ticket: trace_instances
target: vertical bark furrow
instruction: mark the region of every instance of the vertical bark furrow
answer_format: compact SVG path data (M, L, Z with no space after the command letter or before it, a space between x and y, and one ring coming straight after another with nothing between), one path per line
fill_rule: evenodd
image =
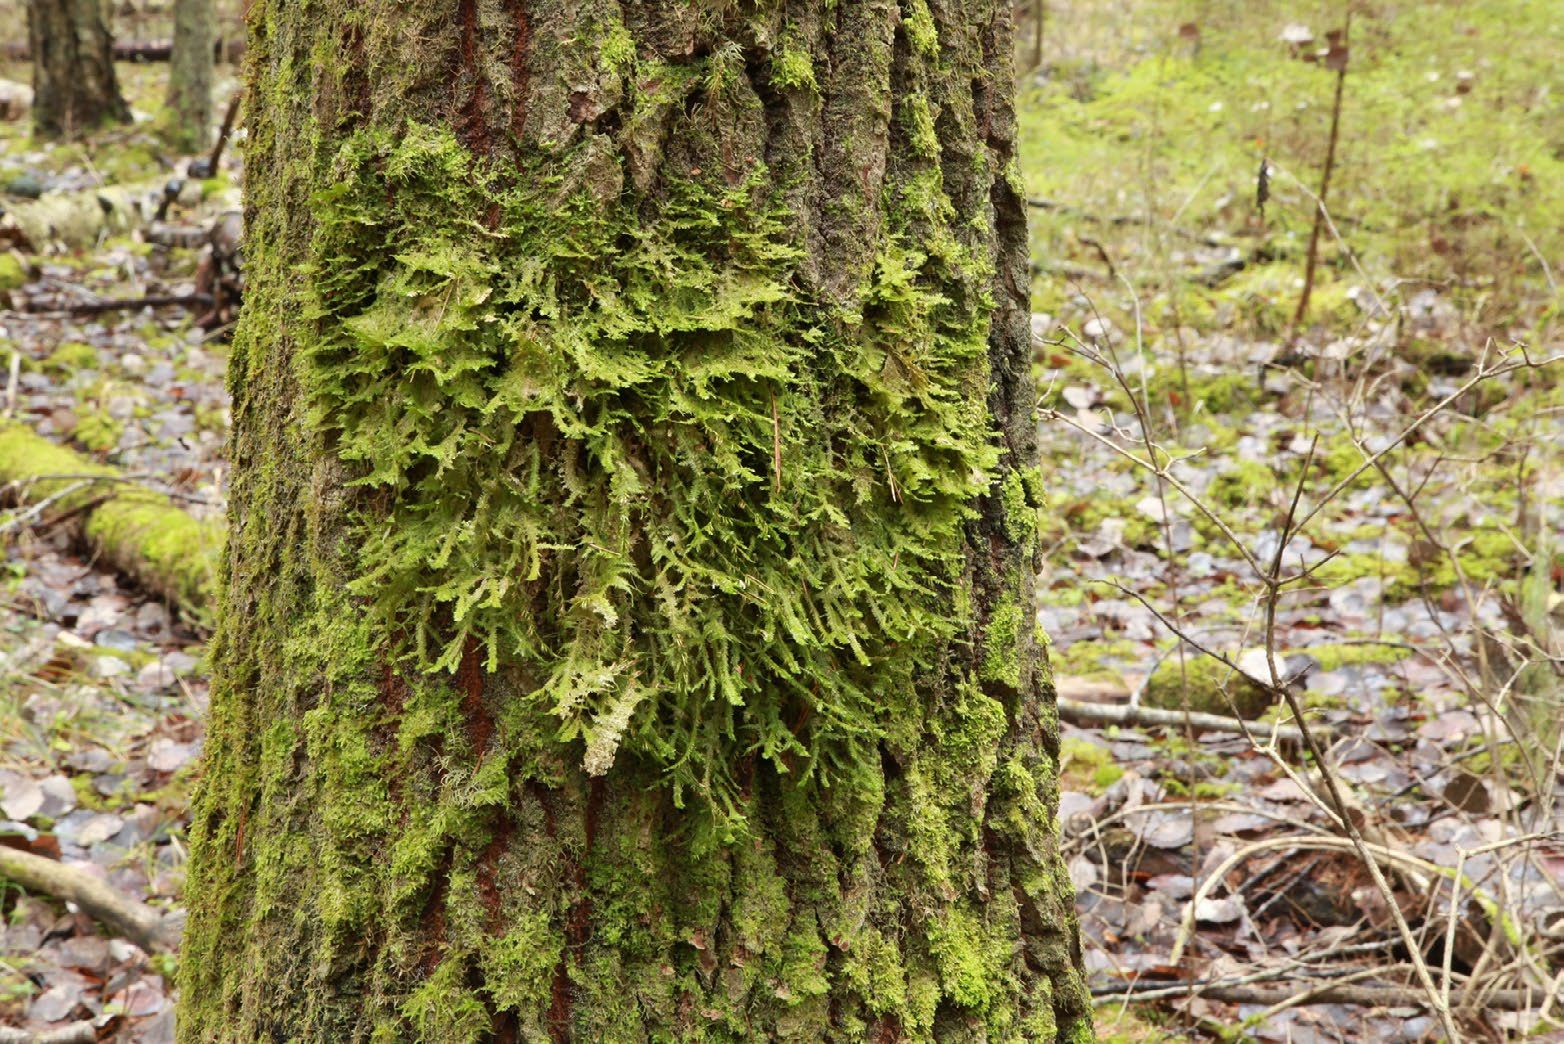
M479 32L477 0L460 0L460 63L453 81L465 96L458 123L459 134L464 144L478 156L488 157L491 146L487 111L487 86L479 61Z

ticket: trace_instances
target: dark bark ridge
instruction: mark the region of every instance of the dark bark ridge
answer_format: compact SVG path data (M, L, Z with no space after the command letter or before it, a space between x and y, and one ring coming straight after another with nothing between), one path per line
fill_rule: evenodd
M232 364L235 470L229 568L209 752L194 834L181 1032L189 1040L1088 1040L1070 895L1053 840L1057 730L1029 614L1039 488L1029 398L1024 215L1014 185L1007 4L572 2L338 3L256 3L251 10L250 289Z

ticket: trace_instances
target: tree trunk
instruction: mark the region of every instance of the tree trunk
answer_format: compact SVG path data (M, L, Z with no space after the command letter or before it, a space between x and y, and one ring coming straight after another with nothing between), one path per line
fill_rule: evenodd
M212 118L212 88L216 39L216 17L213 0L174 0L174 22L167 99L168 115L167 136L171 144L188 153L204 151L210 145Z
M180 1022L182 1041L1072 1041L1092 1039L1069 881L1056 851L1057 717L1032 608L1040 488L1031 386L1025 220L1014 160L1011 0L706 0L462 0L458 3L253 0L246 152L248 292L230 366L235 418L229 558L207 751L192 837Z
M130 112L119 91L112 60L112 42L102 0L29 0L27 7L31 53L33 57L34 129L38 137L73 137L96 129L105 124L130 121Z

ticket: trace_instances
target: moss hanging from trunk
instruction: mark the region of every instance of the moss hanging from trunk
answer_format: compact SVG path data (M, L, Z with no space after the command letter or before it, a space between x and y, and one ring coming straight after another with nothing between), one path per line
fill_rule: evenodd
M487 670L514 669L540 681L529 702L557 718L560 741L583 740L586 771L602 776L621 750L662 766L680 803L691 792L726 820L738 814L738 763L754 752L782 772L851 774L915 693L887 691L885 666L894 658L924 677L940 675L943 647L973 624L962 588L963 526L977 516L972 502L996 480L999 456L987 411L987 265L951 237L934 256L909 247L911 220L897 222L850 303L821 302L795 283L797 219L775 198L762 160L722 177L667 184L654 220L631 192L610 203L599 198L601 154L587 142L540 170L481 163L450 131L410 124L396 140L360 132L345 141L333 163L333 186L318 197L309 311L320 332L304 358L315 419L366 494L354 517L350 591L373 607L377 633L406 637L387 652L413 673L455 673L476 643ZM1017 619L988 635L1013 662ZM489 208L494 231L473 220Z
M180 1033L193 1040L924 1041L1090 1039L1071 901L1053 833L1058 731L1030 622L1038 506L1027 331L1025 231L1013 170L1006 3L507 2L256 4L252 7L247 306L231 365L235 434L229 573L207 764L194 831Z

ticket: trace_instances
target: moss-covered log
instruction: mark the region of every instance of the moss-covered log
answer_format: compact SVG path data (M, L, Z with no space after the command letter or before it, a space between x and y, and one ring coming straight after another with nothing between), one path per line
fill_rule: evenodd
M27 0L27 14L33 69L33 114L35 134L46 138L83 135L106 124L130 122L131 113L119 90L112 59L112 39L108 27L106 6L99 0Z
M184 1041L1047 1041L1091 1038L1070 889L1055 846L1057 720L1031 608L1039 487L1029 365L1026 236L1015 161L1009 0L592 0L254 1L250 6L247 297L229 371L235 419L229 552L207 757L193 831L179 1031Z
M0 486L7 487L12 501L24 507L49 502L47 517L65 517L98 556L148 589L164 597L189 620L199 623L210 621L224 536L222 523L198 520L174 504L167 496L125 479L121 472L47 440L17 422L0 422Z

